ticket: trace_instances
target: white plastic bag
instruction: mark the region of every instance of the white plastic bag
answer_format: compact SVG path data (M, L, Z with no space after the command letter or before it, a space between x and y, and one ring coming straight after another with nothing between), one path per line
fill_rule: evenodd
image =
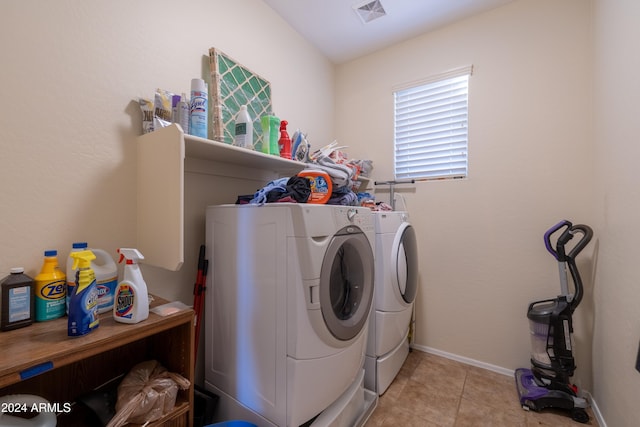
M106 427L118 427L128 423L135 423L142 424L159 419L174 408L178 389L186 390L190 385L190 381L178 374L168 372L159 362L152 360L140 363L132 368L122 381L118 387L118 394L116 406L116 414Z

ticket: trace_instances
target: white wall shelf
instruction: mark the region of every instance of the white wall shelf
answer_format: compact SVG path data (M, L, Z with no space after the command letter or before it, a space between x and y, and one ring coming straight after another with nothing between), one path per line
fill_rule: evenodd
M184 261L184 242L185 158L194 159L200 169L203 163L206 168L218 170L209 172L214 174L233 176L232 169L251 170L257 174L276 177L293 176L305 168L305 164L215 141L184 134L180 126L172 125L138 137L137 152L137 192L138 196L137 217L137 247L145 256L144 263L174 271L180 270Z

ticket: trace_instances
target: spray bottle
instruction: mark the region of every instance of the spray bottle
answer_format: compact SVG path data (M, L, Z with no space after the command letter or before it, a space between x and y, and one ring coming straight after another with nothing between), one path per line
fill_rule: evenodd
M69 255L74 259L72 268L77 269L75 282L70 299L68 319L68 336L82 336L94 330L99 326L98 309L98 291L96 283L95 273L91 267L91 261L96 258L91 250L82 250L84 251L73 252Z
M145 258L137 249L129 248L120 248L118 251L120 258L119 262L126 258L123 278L116 290L113 312L114 319L119 322L133 324L147 319L149 314L149 304L147 286L142 276L138 262Z
M282 120L280 124L280 138L278 142L279 148L280 157L291 160L292 156L291 151L291 140L289 135L287 131L287 127L288 123L286 120Z

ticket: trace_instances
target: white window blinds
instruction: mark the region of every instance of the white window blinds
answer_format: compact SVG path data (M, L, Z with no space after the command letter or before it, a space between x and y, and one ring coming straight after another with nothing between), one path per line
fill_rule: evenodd
M472 70L470 66L439 75L432 78L394 89L394 117L395 171L396 179L408 178L421 179L450 178L462 178L467 176L468 112L468 83Z

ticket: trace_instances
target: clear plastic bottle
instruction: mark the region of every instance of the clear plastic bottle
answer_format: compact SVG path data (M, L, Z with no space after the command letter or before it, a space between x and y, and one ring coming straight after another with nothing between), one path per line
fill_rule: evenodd
M253 149L253 122L250 116L246 105L242 105L239 112L237 114L235 120L235 136L234 145L242 148Z
M208 134L208 94L205 82L201 79L196 78L191 80L190 120L189 127L189 132L191 135L203 138L207 138Z
M57 255L57 250L48 250L44 252L44 261L40 273L34 278L35 286L35 321L46 321L55 319L64 315L66 311L66 275L59 267Z

